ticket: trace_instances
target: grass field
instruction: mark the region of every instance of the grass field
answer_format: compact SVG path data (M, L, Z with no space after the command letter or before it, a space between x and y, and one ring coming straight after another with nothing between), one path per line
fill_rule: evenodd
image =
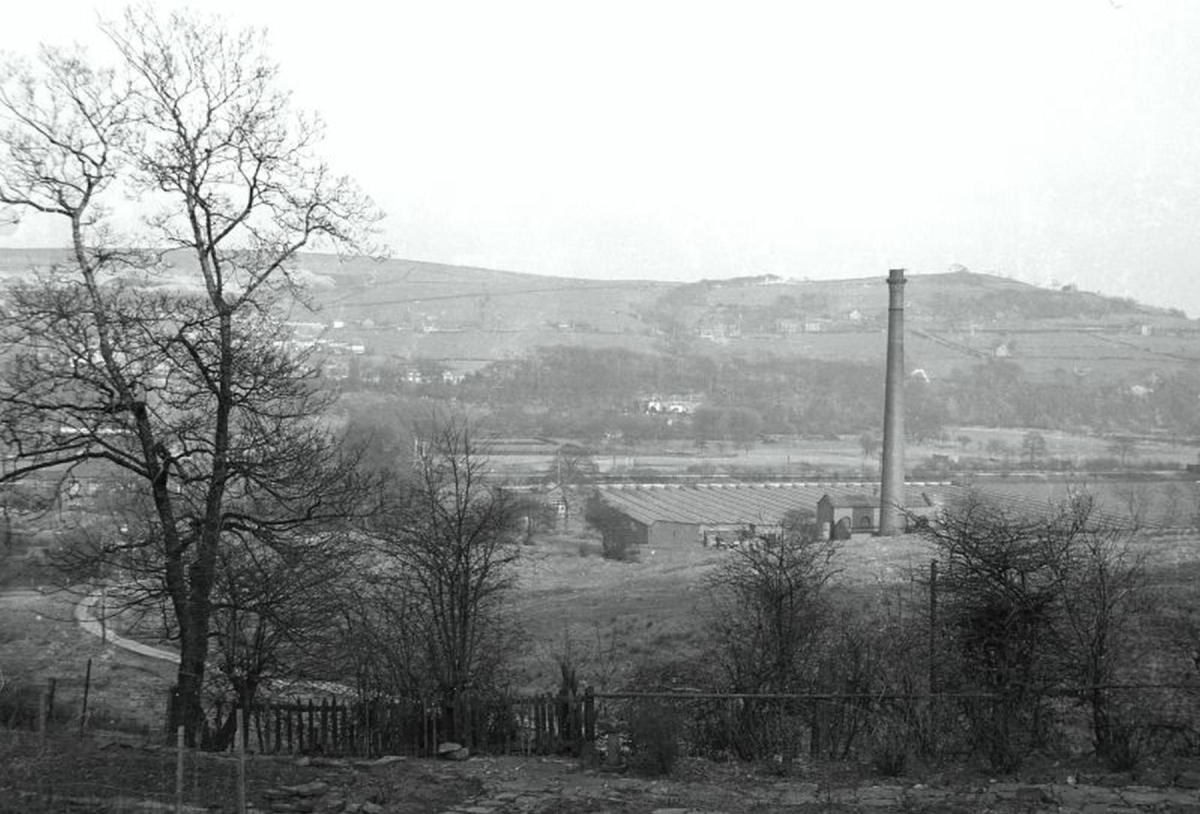
M0 594L0 679L8 696L20 695L22 707L36 700L37 694L55 679L55 719L77 723L83 708L85 681L88 685L88 714L93 726L137 733L157 732L166 701L166 693L173 680L173 665L120 650L83 631L74 619L74 597L66 593L44 594L34 590L16 590Z
M598 557L598 545L575 538L556 538L529 549L522 562L520 587L511 608L523 627L529 647L518 661L517 681L522 689L541 691L555 689L558 681L557 659L569 650L582 678L600 690L617 688L630 679L637 669L684 663L700 657L704 648L703 615L709 606L703 578L730 553L703 548L642 550L640 563L611 562ZM913 578L925 574L935 553L926 540L913 534L890 538L859 536L842 545L835 564L840 570L831 590L865 596L885 591L914 591ZM1148 535L1135 538L1133 549L1144 556L1150 582L1161 587L1185 587L1200 571L1200 535Z

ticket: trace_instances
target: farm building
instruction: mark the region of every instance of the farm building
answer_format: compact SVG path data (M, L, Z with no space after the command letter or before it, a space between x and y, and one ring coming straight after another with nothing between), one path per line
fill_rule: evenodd
M775 531L788 512L799 511L820 522L823 504L828 514L829 530L844 517L849 517L849 532L874 531L878 523L879 499L875 484L752 483L721 482L684 484L616 484L600 486L588 519L608 538L620 537L623 543L654 548L715 544L735 538L739 532L753 528L759 532ZM909 485L909 498L916 513L927 513L943 503L952 486Z

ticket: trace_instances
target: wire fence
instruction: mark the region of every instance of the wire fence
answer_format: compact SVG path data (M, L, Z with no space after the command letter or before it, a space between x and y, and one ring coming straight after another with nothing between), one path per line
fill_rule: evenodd
M264 702L247 710L210 707L211 721L238 719L235 735L219 753L185 749L160 728L166 706L145 717L159 722L112 729L108 720L97 720L89 711L99 708L85 681L50 680L43 683L6 687L0 697L0 811L55 811L89 806L88 800L106 800L107 811L146 810L149 803L179 810L245 798L245 753L290 758L255 765L294 770L297 756L368 760L387 755L433 756L450 741L472 753L520 755L568 755L619 765L667 750L694 757L784 763L800 760L867 762L886 773L901 773L908 756L945 757L1014 748L1087 753L1094 745L1097 704L1102 699L1110 736L1132 763L1145 756L1200 756L1200 686L1192 684L1121 684L1045 689L1032 704L1014 689L995 692L738 694L687 692L627 692L526 695L462 695L449 703L434 699L348 701L330 697Z
M198 750L77 737L76 733L7 730L0 734L0 812L27 812L31 814L68 811L143 812L163 811L203 812L218 802L228 810L236 810L240 792L244 788L237 755L206 753Z

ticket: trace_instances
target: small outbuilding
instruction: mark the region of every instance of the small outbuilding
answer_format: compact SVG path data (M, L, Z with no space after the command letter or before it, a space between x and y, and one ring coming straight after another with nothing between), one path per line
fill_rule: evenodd
M877 527L880 513L880 501L878 497L865 494L848 494L836 497L826 492L817 503L817 524L823 536L844 539L851 534L873 534Z

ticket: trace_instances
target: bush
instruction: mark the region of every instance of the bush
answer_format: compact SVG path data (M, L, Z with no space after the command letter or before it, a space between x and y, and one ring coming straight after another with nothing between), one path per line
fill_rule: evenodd
M606 559L622 562L637 562L639 558L639 550L636 544L624 537L618 536L605 536L602 545L602 556Z
M900 720L887 716L877 724L870 737L870 758L872 767L880 774L887 777L898 777L903 775L908 765L910 727Z
M56 703L52 695L48 694L46 685L38 683L14 682L0 688L0 726L7 728L37 730L40 725L43 702L47 705L46 725L51 728L64 726L77 721L79 712L72 704Z
M680 736L682 728L682 720L679 712L658 702L644 702L634 706L629 724L629 733L632 749L630 766L637 773L650 776L668 775L672 770L680 754Z

